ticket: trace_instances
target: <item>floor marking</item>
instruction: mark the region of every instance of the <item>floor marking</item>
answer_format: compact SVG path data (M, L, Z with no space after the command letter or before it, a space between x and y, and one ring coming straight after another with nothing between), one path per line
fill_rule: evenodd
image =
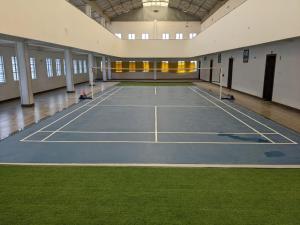
M279 132L265 124L259 121L244 113L230 105L226 103L215 97L209 93L201 90L200 88L196 87L200 92L208 94L210 96L223 104L236 111L243 115L265 127L274 132L277 134L278 134L285 138L291 142L295 144L299 144L298 143L292 140Z
M218 108L215 106L207 106L203 105L198 106L194 105L157 105L158 107L165 108ZM99 105L97 104L93 104L96 105L99 107L142 107L140 108L145 107L155 107L155 105L107 105L103 104ZM93 105L91 104L87 105L89 106Z
M157 95L157 88L155 86L155 95Z
M89 134L156 134L154 133L163 134L195 134L214 135L260 135L256 133L229 133L223 132L225 133L219 132L133 132L129 131L127 132L123 132L99 131L100 132L94 131L62 131L60 130L55 132L57 133L70 133ZM50 131L45 130L41 131L38 133L51 133L56 131L54 131ZM277 133L262 133L266 135L272 135Z
M274 143L274 141L269 138L248 124L231 113L214 102L210 100L210 99L205 96L201 94L195 90L191 88L190 88L192 91L196 93L200 96L204 98L212 103L225 112L240 122L245 125L249 128L263 137L267 140L271 142L272 143Z
M78 140L72 141L51 141L47 140L43 141L37 140L25 140L21 142L36 143L130 143L135 144L133 143L146 144L207 144L226 145L297 145L293 143L283 143L257 142L181 142L173 141L175 142L167 141L156 141L158 142L152 141L76 141Z
M158 142L158 125L157 110L157 106L155 106L155 142Z
M111 90L109 90L103 94L101 94L101 95L97 97L93 100L75 109L61 117L47 125L43 127L37 131L27 136L20 141L22 141L26 140L26 139L31 137L44 129L54 124L64 118L76 111L77 111L82 108L86 106L92 102L93 102L105 95L106 93L110 93L117 89L116 87Z
M285 165L281 164L277 165L263 164L211 164L171 164L161 163L163 164L155 163L150 164L140 163L0 163L0 165L4 165L25 166L52 166L75 167L159 167L182 168L255 168L260 169L258 168L265 169L296 169L300 168L300 165Z
M42 138L42 142L45 141L56 133L74 121L89 111L94 108L102 102L106 100L110 97L115 93L119 92L122 88L120 88L118 89L110 94L110 95L107 96L100 101L94 106L93 106L81 113L70 121L59 128L54 132L43 139Z

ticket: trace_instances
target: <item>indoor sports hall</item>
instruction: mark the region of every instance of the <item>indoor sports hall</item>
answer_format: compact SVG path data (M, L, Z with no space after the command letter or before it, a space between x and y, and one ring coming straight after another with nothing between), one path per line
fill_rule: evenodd
M11 0L0 2L0 181L0 224L219 224L283 224L296 225L300 219L300 75L298 67L300 60L300 1L296 0L62 0Z

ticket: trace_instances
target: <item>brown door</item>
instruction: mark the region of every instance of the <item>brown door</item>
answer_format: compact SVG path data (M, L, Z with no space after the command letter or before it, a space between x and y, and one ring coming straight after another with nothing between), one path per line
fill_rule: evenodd
M211 60L210 63L210 73L209 82L212 83L213 69L213 60Z
M273 93L274 79L275 75L276 61L276 55L272 54L271 55L267 55L266 60L265 76L264 83L263 95L263 99L267 101L272 101Z
M230 89L232 88L232 84L233 70L233 65L234 59L232 58L229 59L228 73L227 88Z

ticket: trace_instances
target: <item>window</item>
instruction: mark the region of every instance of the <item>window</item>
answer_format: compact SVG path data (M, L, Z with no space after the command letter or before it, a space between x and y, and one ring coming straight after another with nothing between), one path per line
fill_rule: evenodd
M222 63L222 54L220 52L218 55L218 63Z
M196 37L198 35L195 33L190 33L189 36L190 39L192 39Z
M185 61L178 61L178 64L177 73L185 73Z
M183 34L181 33L176 33L176 39L183 39Z
M78 74L78 71L77 60L73 60L73 66L74 74Z
M144 40L148 40L149 38L149 34L147 33L142 33L142 39Z
M82 74L83 73L82 60L79 60L78 62L79 70L79 74Z
M249 56L250 54L249 49L245 49L243 53L243 63L248 63L249 61Z
M116 36L121 39L122 38L122 34L120 33L115 33L115 37Z
M143 72L149 72L150 70L150 68L149 61L143 61Z
M122 61L116 61L116 71L117 73L121 73L122 71Z
M36 66L36 62L35 58L30 58L30 64L31 76L33 80L37 79Z
M57 76L61 76L62 74L61 68L62 70L61 65L61 60L59 59L57 59L55 60L56 64L56 74Z
M129 72L136 72L136 62L134 61L129 61Z
M162 61L161 68L161 72L168 72L169 70L169 66L168 61Z
M131 40L135 40L135 34L128 34L128 39Z
M163 33L162 36L163 41L164 40L168 40L170 37L169 33Z
M87 73L87 61L85 59L83 62L83 72L86 73Z
M46 65L47 73L48 77L53 77L53 72L52 63L52 59L50 58L46 58Z
M189 68L190 72L196 72L197 70L197 61L191 61L190 63L190 67Z
M167 7L169 4L169 0L143 0L142 3L143 1L143 5L144 7L153 6L160 6Z
M5 73L4 61L3 56L0 56L0 83L4 83L6 82Z
M63 59L63 64L64 74L66 77L66 64L65 59Z
M18 81L19 80L19 76L18 63L16 56L12 56L14 57L11 57L12 63L12 67L13 77L14 81Z

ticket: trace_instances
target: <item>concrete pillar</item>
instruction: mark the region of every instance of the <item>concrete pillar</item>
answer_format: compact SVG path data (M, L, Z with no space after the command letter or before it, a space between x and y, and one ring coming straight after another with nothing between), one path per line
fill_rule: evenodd
M94 63L94 59L93 54L89 53L88 56L88 67L89 71L88 69L89 73L89 83L91 86L94 85L94 79L95 79L93 71ZM96 77L96 72L95 75Z
M21 101L21 105L24 106L33 106L34 104L34 99L32 89L31 75L29 59L29 52L27 43L24 41L17 41L16 44L16 55L18 64L19 80L19 85Z
M106 60L105 56L102 56L102 67L103 81L107 81L106 66Z
M112 78L111 63L111 61L110 57L108 57L107 62L108 77L108 80L111 80Z
M85 14L91 18L92 18L92 7L88 4L86 4L85 7Z
M157 62L155 59L153 64L154 68L154 73L153 71L154 75L154 80L157 80Z
M70 49L66 49L64 50L64 54L66 69L66 78L67 92L70 93L74 93L75 91L73 78L72 63L72 56L71 51Z

